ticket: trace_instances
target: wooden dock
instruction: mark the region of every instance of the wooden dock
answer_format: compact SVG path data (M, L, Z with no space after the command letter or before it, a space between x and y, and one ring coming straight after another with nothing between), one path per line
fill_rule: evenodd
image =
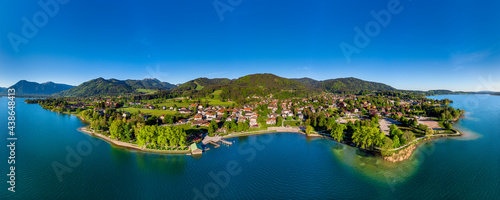
M220 141L225 144L228 145L232 145L232 142L221 139Z
M216 143L211 141L210 144L214 145L214 148L216 148L220 147L220 145Z

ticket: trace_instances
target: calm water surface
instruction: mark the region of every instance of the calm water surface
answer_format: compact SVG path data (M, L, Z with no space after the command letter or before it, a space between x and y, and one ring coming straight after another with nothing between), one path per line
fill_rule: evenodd
M427 142L418 148L412 159L399 163L390 163L327 139L306 137L295 133L280 133L228 139L236 143L231 146L225 146L205 152L202 156L195 157L184 155L163 155L131 151L113 146L100 140L79 132L75 129L85 125L77 117L59 114L44 110L38 105L28 105L18 98L16 112L17 122L16 175L16 193L7 192L7 176L3 175L0 199L52 199L57 198L70 199L192 199L196 197L223 199L323 199L353 198L358 199L500 199L500 96L476 95L433 96L437 99L447 98L454 100L453 107L466 109L466 117L454 126L466 132L467 136L459 139L446 138ZM8 174L7 124L7 98L0 98L0 127L3 135L0 139L0 156L4 160L0 165L0 174ZM53 164L66 167L69 172L62 174L60 180L54 171ZM79 151L84 154L78 160L70 155Z

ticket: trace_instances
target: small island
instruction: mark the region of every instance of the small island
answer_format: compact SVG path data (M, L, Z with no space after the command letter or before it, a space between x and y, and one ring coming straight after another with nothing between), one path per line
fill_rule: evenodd
M328 138L342 144L353 146L370 153L382 156L386 161L396 162L408 159L419 144L427 140L440 137L458 136L462 134L452 128L452 124L464 114L464 110L456 109L449 106L451 100L434 100L426 98L425 94L403 91L386 91L339 93L319 93L315 95L276 95L270 94L227 98L224 89L214 89L207 93L186 93L173 97L172 93L144 91L148 93L107 96L46 98L42 99L27 99L26 103L36 103L47 109L57 112L75 115L90 125L78 129L80 131L102 139L114 145L140 151L174 154L196 154L210 149L209 144L217 148L220 143L228 144L226 138L278 132L295 132L311 136Z

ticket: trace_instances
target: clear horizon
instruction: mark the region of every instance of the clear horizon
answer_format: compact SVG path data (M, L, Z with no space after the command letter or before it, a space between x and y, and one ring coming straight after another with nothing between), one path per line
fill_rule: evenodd
M386 84L398 89L411 90L428 90L443 89L455 91L500 91L500 12L500 2L482 1L436 1L424 0L413 1L403 0L399 1L391 0L376 2L352 1L346 2L314 1L307 4L286 1L233 1L231 5L224 1L219 1L223 7L214 7L213 1L199 2L161 2L147 1L139 3L129 0L117 2L105 1L62 1L41 0L41 4L29 1L0 1L0 59L0 87L8 87L21 80L43 83L48 81L76 85L95 78L137 79L154 78L174 84L180 84L199 77L231 79L254 73L269 73L288 78L300 78L305 77L320 80L349 77Z

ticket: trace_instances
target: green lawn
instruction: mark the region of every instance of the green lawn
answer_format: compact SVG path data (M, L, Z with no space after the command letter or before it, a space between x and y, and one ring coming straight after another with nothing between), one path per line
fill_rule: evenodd
M218 105L228 107L228 106L232 106L233 104L233 102L223 102L218 99L209 99L205 98L200 100L202 101L200 102L204 102L208 100L209 104L210 105L214 106Z
M293 127L298 127L300 125L300 121L285 121L283 122L284 126L289 125ZM281 124L277 124L280 126L281 126Z
M158 110L141 109L135 108L121 108L117 110L131 113L137 113L139 110L141 113L158 116L165 115L174 115L178 112L174 111Z
M153 104L154 105L158 105L161 109L161 107L166 106L167 108L172 107L175 105L180 108L180 107L184 107L188 108L190 105L191 104L197 102L194 100L192 100L188 102L182 101L184 102L175 102L178 101L173 99L169 99L165 101L160 103L155 103L151 100L146 102ZM222 102L221 100L217 99L220 94L223 91L219 90L217 90L213 92L214 97L213 99L209 98L203 98L199 100L203 103L208 100L208 104L212 106L216 106L218 105L227 107L233 105L233 102Z
M179 103L171 101L167 101L167 102L157 104L160 108L164 106L168 107L166 108L173 107L175 103L176 106L177 104L177 107L184 107L188 108L190 104L188 103L183 103L185 102Z

